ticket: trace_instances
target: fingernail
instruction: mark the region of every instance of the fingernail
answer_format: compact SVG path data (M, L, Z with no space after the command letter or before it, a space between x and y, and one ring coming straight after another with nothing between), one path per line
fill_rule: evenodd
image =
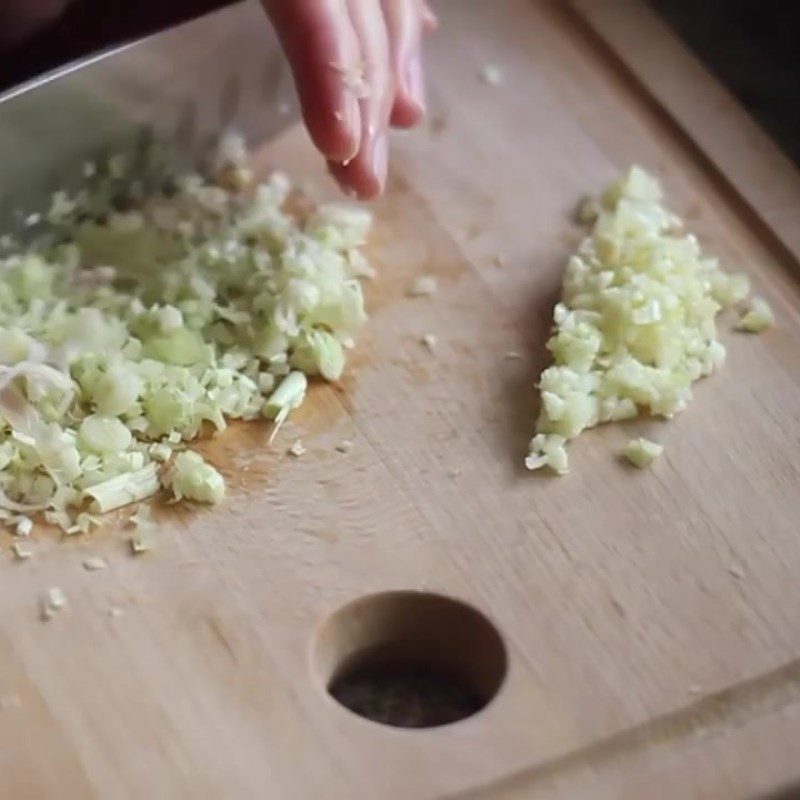
M406 89L410 96L423 112L425 109L425 91L421 59L419 52L415 52L408 60L406 67Z
M345 128L347 135L352 139L352 147L342 160L345 164L350 162L358 152L360 146L359 135L361 124L360 110L357 99L348 92L345 96L344 105L341 122Z
M382 187L386 180L388 164L388 138L386 134L382 132L376 139L373 146L372 157L372 169L375 176Z

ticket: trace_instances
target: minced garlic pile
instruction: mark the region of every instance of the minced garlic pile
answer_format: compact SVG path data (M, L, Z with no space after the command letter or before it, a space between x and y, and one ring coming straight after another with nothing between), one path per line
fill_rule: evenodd
M643 412L668 418L684 410L692 397L692 383L723 365L726 350L717 338L715 318L719 311L742 302L749 294L749 282L745 274L727 274L721 270L717 259L703 255L695 237L682 231L682 222L662 206L662 191L657 179L635 165L619 180L607 188L599 200L587 200L578 213L583 222L593 222L593 230L567 264L561 300L554 309L554 332L547 345L555 361L540 377L541 409L526 464L530 470L547 466L561 474L568 472L567 441L589 428L605 422L633 418ZM772 314L764 301L757 298L740 323L740 329L757 332L772 324ZM638 448L633 460L641 461Z

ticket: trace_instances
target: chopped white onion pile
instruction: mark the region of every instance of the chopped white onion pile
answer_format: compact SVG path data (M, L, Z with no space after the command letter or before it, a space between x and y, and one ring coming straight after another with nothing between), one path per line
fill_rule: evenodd
M214 164L214 181L195 174L146 182L133 164L120 156L86 172L87 186L72 197L57 192L35 245L7 247L0 259L0 518L26 530L25 515L39 511L71 533L86 530L91 523L81 506L102 513L145 498L167 484L176 497L214 503L225 495L222 476L197 454L179 451L206 428L225 429L227 419L270 418L279 425L303 400L309 374L336 381L344 368L345 354L366 319L359 278L371 273L360 250L371 224L370 213L355 207L323 205L302 220L285 209L290 183L279 173L247 193L240 191L251 178L242 142L226 138Z
M726 350L717 339L715 317L720 310L741 303L749 294L749 282L745 274L727 274L720 269L718 259L702 255L696 237L681 231L681 221L662 206L662 191L657 179L635 165L619 180L609 186L598 201L583 201L578 214L584 222L593 222L593 230L567 264L561 300L554 309L554 332L547 345L555 361L540 377L541 409L526 464L531 470L546 466L561 474L568 472L567 442L587 428L609 421L628 419L644 412L668 418L684 410L692 397L692 383L722 365ZM760 330L772 323L772 316L766 303L757 300L739 324L746 330Z

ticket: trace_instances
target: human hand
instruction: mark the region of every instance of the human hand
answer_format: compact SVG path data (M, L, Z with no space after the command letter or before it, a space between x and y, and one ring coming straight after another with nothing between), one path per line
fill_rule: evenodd
M331 172L342 187L366 200L382 193L387 175L389 126L408 128L417 124L425 113L425 98L421 52L422 34L436 28L436 18L424 0L262 0L273 23L292 67L306 125L316 146L328 161Z

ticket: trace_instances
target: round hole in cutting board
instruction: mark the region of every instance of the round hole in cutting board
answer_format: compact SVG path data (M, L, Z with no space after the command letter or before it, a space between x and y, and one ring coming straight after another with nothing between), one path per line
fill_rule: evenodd
M379 723L403 728L430 728L453 723L469 717L481 710L496 696L504 680L507 668L507 653L501 637L494 625L481 613L463 602L437 594L410 591L384 593L361 598L336 611L323 625L315 642L314 659L318 676L330 695L353 713Z

